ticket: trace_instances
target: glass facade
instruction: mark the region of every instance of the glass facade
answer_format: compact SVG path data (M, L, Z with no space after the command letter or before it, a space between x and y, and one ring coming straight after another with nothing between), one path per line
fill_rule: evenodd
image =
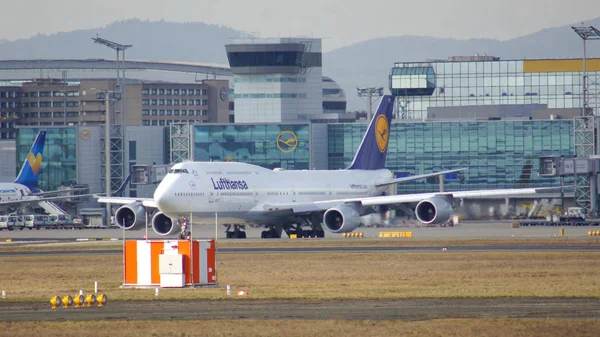
M459 168L470 168L445 181L446 191L487 189L559 186L559 178L538 177L538 157L543 156L574 157L573 140L574 129L572 120L540 120L536 121L468 121L405 123L393 123L387 159L387 167L401 177ZM366 129L366 124L330 124L328 128L329 138L329 169L341 169L349 165L361 141ZM430 192L439 191L439 183L436 178L399 184L397 190L406 193ZM565 177L565 184L572 183L572 177Z
M392 88L391 93L396 96L403 95L431 95L436 87L435 80L435 73L433 67L429 66L415 66L412 64L404 67L396 67L392 69L390 76L390 87Z
M310 156L309 151L309 124L282 124L278 125L268 124L262 125L200 125L194 126L194 161L227 161L242 162L257 165L271 169L280 167L286 169L309 169Z
M47 131L39 177L38 187L43 191L55 190L64 185L71 185L77 183L76 159L76 130L73 126L63 128L43 128ZM29 152L37 134L42 129L36 128L19 128L17 134L16 142L17 150L17 161L18 165L16 173L18 174Z
M524 104L545 104L549 108L582 108L582 59L544 60L500 60L496 58L486 60L466 61L434 61L426 63L406 62L396 63L390 74L390 90L394 95L403 96L399 101L400 108L408 119L419 119L427 117L427 109L431 107ZM600 107L599 97L600 93L600 59L589 59L587 64L589 93L588 106L597 112ZM424 69L425 64L435 72L435 82L426 81L435 84L435 89L428 93L410 94L415 84L422 85L425 80L414 75L403 74L412 67L422 67L416 69Z
M234 52L228 51L227 56L231 67L264 67L293 66L298 67L302 66L315 67L322 67L322 57L321 53L314 53L302 51L263 51L253 52L249 51L239 52Z

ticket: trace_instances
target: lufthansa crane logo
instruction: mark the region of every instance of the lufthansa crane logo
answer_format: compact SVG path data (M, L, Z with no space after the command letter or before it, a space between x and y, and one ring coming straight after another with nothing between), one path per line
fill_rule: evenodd
M376 136L375 134L377 144L379 149L383 154L387 149L389 137L389 124L387 118L383 115L379 115L376 120L375 130Z
M280 151L287 153L292 152L297 148L298 144L298 139L296 135L292 132L290 131L283 131L278 134L276 141L277 146Z
M86 140L90 138L91 134L90 130L88 129L82 129L80 132L80 138L84 140Z

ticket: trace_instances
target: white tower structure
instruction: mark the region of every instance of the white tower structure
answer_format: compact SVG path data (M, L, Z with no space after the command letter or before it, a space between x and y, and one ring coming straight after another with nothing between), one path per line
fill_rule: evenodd
M234 76L235 106L235 123L288 122L303 120L309 120L311 115L322 114L322 56L321 39L305 38L273 38L265 39L237 40L226 46L226 50L230 66Z

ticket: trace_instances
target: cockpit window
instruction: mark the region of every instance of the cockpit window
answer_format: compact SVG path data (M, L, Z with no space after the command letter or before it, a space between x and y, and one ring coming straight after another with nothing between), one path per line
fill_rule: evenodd
M173 174L182 173L188 174L189 173L187 169L171 169L170 168L169 173L175 173Z

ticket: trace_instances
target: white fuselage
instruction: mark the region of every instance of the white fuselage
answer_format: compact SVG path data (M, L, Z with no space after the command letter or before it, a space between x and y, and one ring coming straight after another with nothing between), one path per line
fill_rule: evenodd
M265 208L266 206L306 204L318 201L366 197L381 195L386 187L375 187L376 184L386 182L393 178L392 172L386 169L378 170L340 170L334 171L312 170L269 170L255 165L239 163L205 162L188 162L175 164L156 189L153 197L160 211L172 218L195 216L202 218L202 222L209 222L218 214L219 223L280 223L294 220L290 218L275 216Z
M14 201L18 201L25 200L31 193L30 189L24 185L15 183L0 183L0 202ZM0 211L5 211L8 207L6 206L0 206Z

